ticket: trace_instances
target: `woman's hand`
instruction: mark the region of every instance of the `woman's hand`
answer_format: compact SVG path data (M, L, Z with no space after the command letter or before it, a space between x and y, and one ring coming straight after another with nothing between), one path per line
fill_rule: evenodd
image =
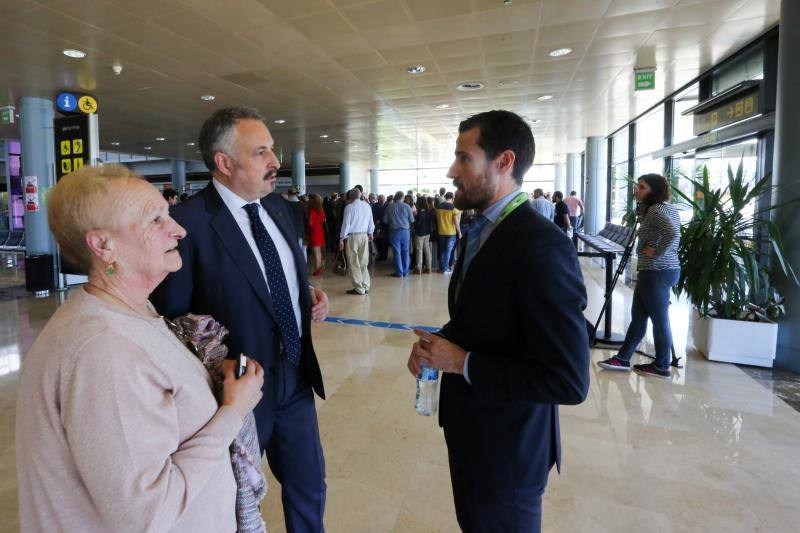
M235 376L234 369L235 365L224 365L223 398L222 404L233 407L242 419L255 408L262 396L261 389L264 381L263 368L253 359L247 357L247 367L245 372L238 380Z
M657 250L653 247L648 246L648 247L643 248L642 252L646 257L650 258L654 257L656 251Z

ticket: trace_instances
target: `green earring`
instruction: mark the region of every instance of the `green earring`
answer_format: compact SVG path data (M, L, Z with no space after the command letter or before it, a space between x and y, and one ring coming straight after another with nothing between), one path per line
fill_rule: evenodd
M111 263L109 263L106 269L106 273L111 276L115 274L115 267L113 262Z

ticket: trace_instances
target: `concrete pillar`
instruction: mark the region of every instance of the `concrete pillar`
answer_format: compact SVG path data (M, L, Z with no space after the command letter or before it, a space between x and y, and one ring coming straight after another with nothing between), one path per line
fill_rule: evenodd
M778 186L773 196L773 205L797 198L800 175L797 171L800 166L800 152L797 148L797 140L800 136L800 123L797 119L800 114L800 100L796 99L800 91L800 63L794 55L800 46L800 2L784 0L781 4L778 67L778 78L776 120L776 143L773 174L774 184ZM775 267L775 282L780 294L786 298L785 306L786 314L779 324L777 352L775 366L795 372L800 372L800 287L781 275ZM774 214L774 220L781 233L787 261L800 274L800 226L797 222L797 208L794 204L777 210Z
M583 197L583 189L581 181L581 157L579 153L571 153L567 155L566 170L566 181L565 194L568 195L572 190L576 191L579 198Z
M295 149L292 154L292 178L293 184L297 187L300 194L304 194L306 191L306 175L305 154L304 149Z
M173 159L171 161L171 172L172 186L179 194L184 192L186 183L186 164L185 160Z
M370 168L370 181L369 192L373 193L377 195L379 194L379 168Z
M340 183L342 191L349 191L351 187L350 180L350 167L349 162L342 162L340 165Z
M24 176L37 176L39 199L39 211L25 211L24 220L27 255L42 254L55 254L56 248L55 241L49 229L48 222L46 195L55 183L54 170L55 159L54 150L54 128L53 123L54 113L53 104L50 99L23 97L21 101L20 117L21 121L22 164ZM23 191L25 186L23 180Z
M554 191L560 191L564 194L564 198L568 196L568 191L565 191L566 185L566 181L565 164L562 162L555 162L555 176Z
M584 231L589 234L595 234L604 227L606 216L606 201L607 179L606 156L606 145L604 137L588 137L586 147L586 168L587 184L584 202L586 210Z

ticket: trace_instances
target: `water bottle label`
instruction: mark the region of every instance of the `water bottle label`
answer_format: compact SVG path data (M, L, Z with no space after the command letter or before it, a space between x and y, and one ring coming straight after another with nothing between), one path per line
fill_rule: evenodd
M438 376L439 372L438 369L422 366L418 378L421 381L434 381L438 380Z

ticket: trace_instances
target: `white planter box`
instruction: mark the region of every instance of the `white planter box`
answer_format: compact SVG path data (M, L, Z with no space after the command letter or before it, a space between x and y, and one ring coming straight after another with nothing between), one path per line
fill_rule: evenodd
M770 323L742 321L713 318L701 318L695 309L692 313L692 335L695 346L708 360L766 367L772 367L776 352L778 325Z

